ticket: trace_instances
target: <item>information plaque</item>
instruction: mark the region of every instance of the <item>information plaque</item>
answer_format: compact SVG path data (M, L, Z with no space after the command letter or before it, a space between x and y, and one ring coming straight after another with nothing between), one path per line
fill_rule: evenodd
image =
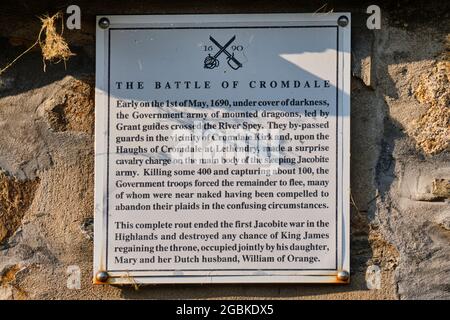
M126 284L145 283L254 283L317 282L348 283L349 277L350 41L350 13L330 13L324 14L157 15L137 16L97 16L96 49L95 213L94 283Z

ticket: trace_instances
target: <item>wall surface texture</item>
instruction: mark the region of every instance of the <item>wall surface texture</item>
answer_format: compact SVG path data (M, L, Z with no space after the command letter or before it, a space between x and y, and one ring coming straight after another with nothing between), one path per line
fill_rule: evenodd
M41 26L37 16L63 10L70 4L77 3L82 9L82 30L65 30L64 36L75 55L66 63L48 64L45 73L39 45L33 48L0 76L0 299L112 299L195 298L380 299L450 299L450 213L449 196L450 162L449 146L450 134L450 5L445 1L381 1L382 21L381 30L367 30L366 25L368 3L353 1L320 2L316 1L109 1L107 7L103 1L87 1L2 1L0 5L0 67L6 65L35 42ZM95 14L228 13L313 12L323 13L331 10L352 12L351 192L352 196L351 227L351 285L166 285L135 287L92 286L94 145ZM78 274L82 277L80 287L76 286Z

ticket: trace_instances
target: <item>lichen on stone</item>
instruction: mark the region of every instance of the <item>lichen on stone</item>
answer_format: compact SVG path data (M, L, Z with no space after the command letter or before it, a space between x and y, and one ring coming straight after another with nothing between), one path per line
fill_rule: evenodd
M433 69L429 72L421 76L419 84L415 91L415 98L421 103L429 106L428 110L418 119L414 121L412 128L409 133L416 141L418 146L427 154L435 154L449 149L450 145L450 56L449 52L450 48L450 35L447 38L447 47L446 51L436 63Z
M435 179L432 184L432 193L436 196L443 199L448 198L450 198L450 180L448 179Z
M14 233L20 225L26 210L30 205L34 197L35 191L40 180L37 179L29 181L20 181L13 177L8 176L4 172L0 171L0 243L2 243L6 238Z
M24 300L28 298L27 293L22 289L15 284L17 274L21 271L21 267L18 264L6 267L2 270L0 270L0 300Z
M43 112L41 114L46 120L52 130L56 132L69 131L84 132L92 135L94 130L94 89L92 77L85 77L78 79L72 77L68 77L64 81L61 88L51 97L44 102L42 106Z

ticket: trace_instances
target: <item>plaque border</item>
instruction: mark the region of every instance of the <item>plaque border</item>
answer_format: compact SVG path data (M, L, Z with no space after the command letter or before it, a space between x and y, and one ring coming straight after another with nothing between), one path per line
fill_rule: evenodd
M120 15L97 16L96 49L96 100L95 179L94 265L94 283L126 284L145 283L273 283L295 282L300 283L347 283L348 279L339 279L339 272L344 271L349 272L349 216L350 120L350 13L334 13L325 15L309 14L236 14L214 15ZM109 154L110 92L111 30L131 30L154 29L168 30L175 29L244 29L273 28L336 28L337 35L336 52L337 57L336 80L336 200L336 268L330 269L190 269L176 270L172 269L150 270L116 270L108 269L108 239L109 225L108 221L109 203ZM98 21L104 16L111 22L107 29L99 28ZM347 16L349 23L346 27L340 27L336 21L342 16ZM106 272L108 276L105 282L100 282L96 276L99 272ZM201 26L191 26L200 19L202 20ZM236 26L240 23L244 24L253 23L257 25L246 25ZM98 107L106 105L105 111ZM106 151L104 140L98 137L106 138ZM105 57L108 63L105 68ZM341 187L342 193L337 193ZM323 25L316 25L319 21ZM280 23L285 25L275 25Z

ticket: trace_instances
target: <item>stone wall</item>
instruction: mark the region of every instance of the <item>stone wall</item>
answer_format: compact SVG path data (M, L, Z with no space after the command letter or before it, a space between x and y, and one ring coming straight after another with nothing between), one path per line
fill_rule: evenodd
M381 30L367 30L365 10L370 3L346 1L327 2L325 7L321 1L151 1L110 1L107 6L101 1L77 1L82 11L82 30L65 31L64 35L75 55L65 64L48 65L44 73L40 47L35 47L0 76L0 299L234 298L345 299L420 299L450 298L450 217L449 194L450 166L450 96L449 91L450 5L444 1L395 1L379 2L383 17ZM352 209L351 214L351 285L166 285L134 287L92 286L92 252L94 135L95 14L313 12L352 11L352 28L351 169ZM37 15L54 13L67 7L66 1L40 1L32 4L7 0L0 3L0 66L4 66L34 43L41 28ZM82 285L76 289L78 269Z

